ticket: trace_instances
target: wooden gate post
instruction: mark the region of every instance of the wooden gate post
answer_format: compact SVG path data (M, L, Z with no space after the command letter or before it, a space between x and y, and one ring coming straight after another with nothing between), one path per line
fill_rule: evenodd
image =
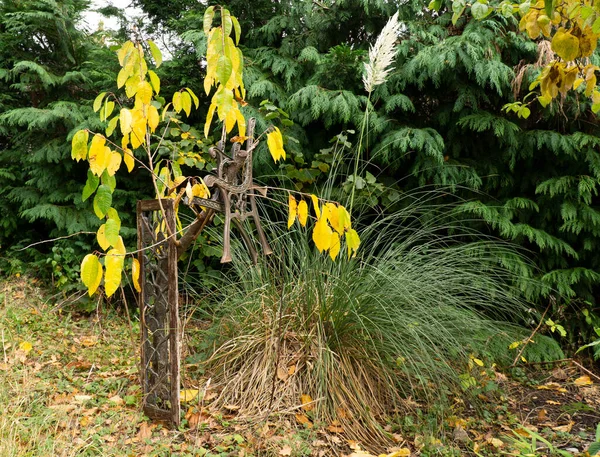
M178 426L180 422L180 332L178 309L178 293L177 246L175 237L169 238L168 233L176 233L174 203L172 199L163 199L160 203L156 200L137 201L138 258L140 263L141 359L141 376L143 395L143 411L149 418L166 421Z

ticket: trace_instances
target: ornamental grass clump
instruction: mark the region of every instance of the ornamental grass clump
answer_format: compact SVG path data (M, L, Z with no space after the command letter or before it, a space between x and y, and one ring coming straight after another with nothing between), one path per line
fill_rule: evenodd
M423 405L444 404L448 395L469 395L462 380L470 360L495 336L502 335L509 340L521 331L514 323L527 306L508 286L515 277L497 262L498 255L515 254L507 244L481 237L477 242L468 242L474 235L446 216L447 212L428 204L440 194L428 191L414 197L414 202L395 214L381 217L360 227L362 244L356 257L332 261L310 245L303 227L288 232L284 226L271 225L269 237L277 254L254 266L242 246L238 246L237 260L221 279L215 300L219 305L219 316L212 327L219 343L206 365L212 385L220 392L215 405L237 405L242 415L265 418L268 414L289 415L294 422L308 420L321 424L339 426L355 438L373 442L385 436L381 424L394 413L407 411L416 401Z

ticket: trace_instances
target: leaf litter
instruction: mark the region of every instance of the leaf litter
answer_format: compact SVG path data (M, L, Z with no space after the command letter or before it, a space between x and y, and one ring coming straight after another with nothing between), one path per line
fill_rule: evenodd
M74 454L92 446L97 455L241 455L295 456L306 455L352 457L401 457L453 449L466 455L476 452L488 455L510 452L511 441L507 437L516 435L530 440L531 432L562 439L561 444L584 450L592 438L584 438L600 420L600 389L597 380L567 363L542 373L547 377L528 386L499 374L497 380L503 393L504 408L497 398L483 398L484 407L495 414L495 418L484 422L469 415L467 406L458 401L453 414L446 420L444 429L433 435L417 428L407 431L398 426L386 426L386 432L395 445L380 452L368 448L350 437L339 420L321 424L310 420L317 402L308 394L299 394L298 409L289 415L249 420L241 416L238 405L228 404L220 410L210 407L218 393L200 380L186 380L187 385L182 387L182 403L185 411L184 424L177 430L169 430L164 424L150 422L140 410L141 395L135 362L138 358L137 349L132 349L126 319L111 312L105 316L79 316L56 309L51 302L45 302L34 281L20 278L0 283L0 323L3 329L3 356L0 360L0 373L5 381L0 389L0 399L7 414L0 422L0 436L13 436L11 443L0 440L0 455L6 455L7 445L19 450L10 455L49 455ZM296 372L295 362L279 368L275 376L283 383ZM350 417L351 411L339 411L339 418ZM38 437L32 440L25 439L26 435ZM45 448L50 441L52 452ZM28 423L26 430L18 424ZM424 408L415 402L415 409Z

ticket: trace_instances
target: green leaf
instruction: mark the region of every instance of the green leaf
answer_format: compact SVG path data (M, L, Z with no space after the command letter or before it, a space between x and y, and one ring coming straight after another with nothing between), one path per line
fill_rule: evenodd
M529 11L531 7L531 3L529 2L524 2L519 5L519 12L523 15L527 14Z
M108 125L105 131L107 137L110 137L114 131L119 120L119 116L115 116L110 120Z
M232 28L232 24L231 15L228 9L222 8L221 12L222 24L221 23L224 33L225 37L227 37L231 34Z
M88 154L88 144L89 134L87 130L80 130L76 132L72 139L72 151L71 155L73 159L77 161L81 160L85 160Z
M554 1L552 0L545 0L545 11L546 15L550 18L553 17L554 5Z
M232 22L236 37L236 45L239 44L239 41L241 37L241 28L239 23L236 17L232 16L230 16ZM440 1L442 0L438 0Z
M160 80L156 73L154 71L150 70L149 69L148 74L150 78L150 83L154 91L157 95L160 91Z
M121 221L119 216L117 210L113 208L111 208L107 211L106 216L107 218L112 219L116 221L119 228L119 231L121 226Z
M232 63L230 58L224 55L219 58L217 65L217 71L216 69L217 76L221 84L225 86L231 75L233 68Z
M595 442L589 445L588 454L591 456L593 456L599 453L600 453L600 442Z
M106 94L106 92L101 92L96 98L93 103L93 108L94 112L99 112L97 111L101 108L102 102Z
M111 191L112 192L115 190L116 186L116 177L109 174L107 170L104 170L101 176L101 184L106 185Z
M154 61L157 68L162 64L162 54L160 50L152 40L148 40L148 44L150 48L150 51Z
M472 5L471 9L471 13L475 19L480 20L484 18L489 14L490 10L488 6L479 2L477 2Z
M212 23L214 16L214 6L211 6L206 9L203 19L203 29L205 34L208 34L212 25Z
M82 201L86 201L96 190L100 181L98 177L91 172L91 170L88 170L86 183L83 190L82 195Z
M100 111L100 120L104 122L110 115L113 111L115 106L115 103L106 99L104 105Z
M119 240L119 225L121 224L114 219L109 218L105 224L105 236L108 241L112 246L116 246Z
M96 215L102 220L105 216L107 211L111 208L112 202L112 192L110 188L103 184L98 187L93 203L93 208Z

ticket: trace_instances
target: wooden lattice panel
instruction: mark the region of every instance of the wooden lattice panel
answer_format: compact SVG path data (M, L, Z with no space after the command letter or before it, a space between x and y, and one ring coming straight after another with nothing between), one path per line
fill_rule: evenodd
M174 237L169 239L168 233L176 233L175 214L172 199L163 199L160 203L156 200L139 201L137 206L138 256L140 268L141 354L141 377L143 392L143 408L146 415L152 419L163 420L179 426L180 418L179 390L180 386L180 358L178 302L177 248Z

